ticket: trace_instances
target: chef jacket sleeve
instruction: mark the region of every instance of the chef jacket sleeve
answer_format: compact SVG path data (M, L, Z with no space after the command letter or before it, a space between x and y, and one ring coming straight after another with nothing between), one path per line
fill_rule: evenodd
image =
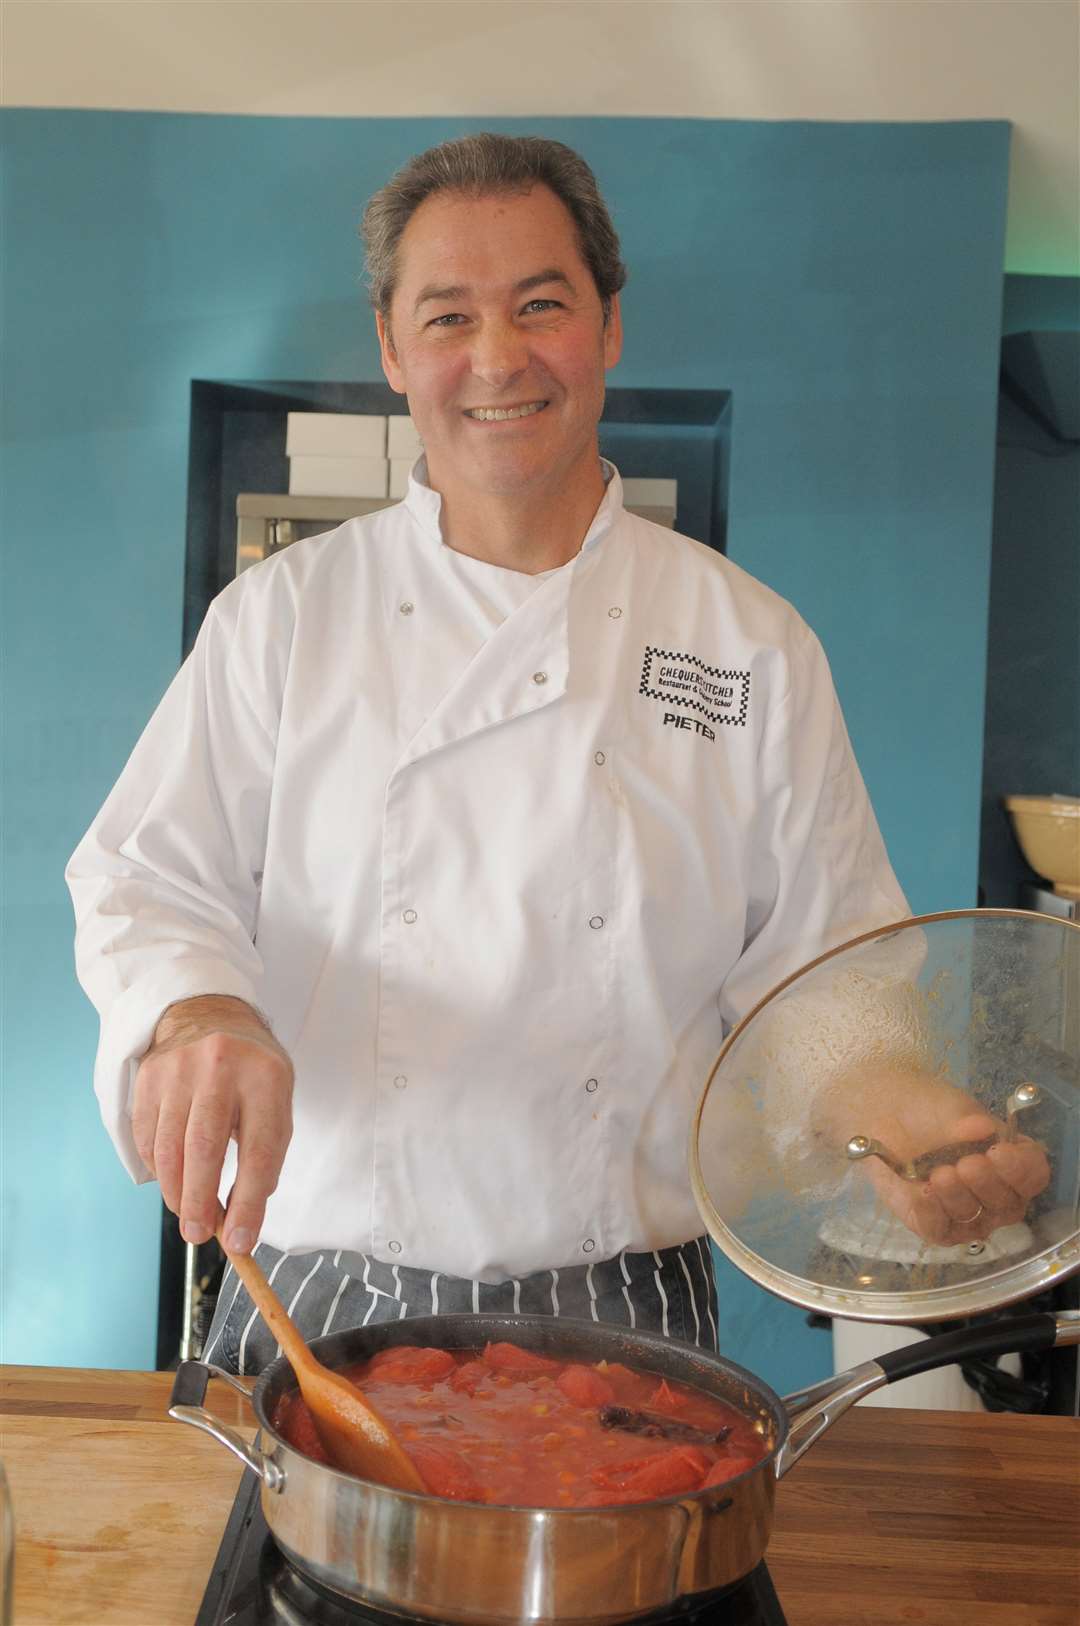
M135 1148L130 1122L131 1098L138 1061L149 1046L159 1018L168 1005L196 995L229 995L257 1005L262 965L254 943L279 707L276 644L263 635L245 638L243 577L213 603L193 650L158 707L103 808L74 854L66 873L76 915L76 970L102 1021L94 1083L105 1123L124 1165L138 1182L149 1178Z
M743 952L723 982L719 1008L727 1026L733 1026L778 982L826 950L863 932L908 916L911 911L894 876L846 731L823 650L811 630L799 622L790 658L788 688L766 722L760 746L755 815L748 862L748 903Z
M791 684L765 729L759 765L759 801L750 866L750 896L744 952L725 980L720 995L724 1022L730 1029L780 982L828 949L911 914L891 868L849 741L823 650L809 629L800 626L802 637L791 660ZM726 1089L713 1105L701 1146L708 1184L733 1214L778 1179L785 1189L815 1183L812 1156L808 1175L796 1178L796 1166L813 1144L813 1105L818 1089L873 1062L916 1071L930 1064L924 1001L916 982L926 954L921 931L909 930L885 937L861 953L857 970L842 963L807 986L798 983L757 1017L728 1061Z

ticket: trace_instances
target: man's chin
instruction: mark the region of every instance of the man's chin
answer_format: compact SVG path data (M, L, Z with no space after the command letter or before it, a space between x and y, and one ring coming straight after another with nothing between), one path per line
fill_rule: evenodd
M472 450L468 453L437 461L433 470L429 459L429 477L434 488L444 490L457 486L466 488L475 494L508 497L518 494L525 495L546 485L555 473L550 462L515 452L514 448L493 446Z

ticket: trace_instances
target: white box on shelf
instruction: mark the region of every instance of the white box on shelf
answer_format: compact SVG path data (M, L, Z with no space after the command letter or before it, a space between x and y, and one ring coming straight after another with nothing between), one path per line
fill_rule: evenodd
M677 480L662 478L631 478L623 478L623 498L626 506L670 508L674 510L677 506Z
M388 422L387 455L390 460L408 459L411 463L422 453L423 447L411 416L401 415L389 415Z
M393 458L389 460L389 490L388 495L392 498L402 498L406 495L409 475L415 459L411 457Z
M294 495L378 498L387 496L389 464L385 458L364 457L294 456L290 459L289 492Z
M287 419L286 454L291 458L297 456L321 456L339 458L382 458L386 456L387 420L385 416L339 413L303 412L288 412Z

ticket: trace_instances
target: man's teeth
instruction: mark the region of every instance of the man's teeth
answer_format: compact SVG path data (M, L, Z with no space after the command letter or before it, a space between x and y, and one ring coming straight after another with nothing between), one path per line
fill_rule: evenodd
M537 413L547 405L546 401L539 401L525 405L508 409L494 408L486 408L470 409L466 415L480 421L503 421L509 419L523 418Z

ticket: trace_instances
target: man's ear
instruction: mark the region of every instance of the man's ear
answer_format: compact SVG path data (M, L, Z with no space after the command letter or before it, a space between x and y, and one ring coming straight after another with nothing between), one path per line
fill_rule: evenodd
M605 369L610 370L616 365L621 356L623 336L619 296L617 292L611 296L609 308L604 327L604 349Z
M403 375L399 364L390 329L381 312L376 311L375 319L380 348L381 365L390 387L397 393L404 395L406 393Z

